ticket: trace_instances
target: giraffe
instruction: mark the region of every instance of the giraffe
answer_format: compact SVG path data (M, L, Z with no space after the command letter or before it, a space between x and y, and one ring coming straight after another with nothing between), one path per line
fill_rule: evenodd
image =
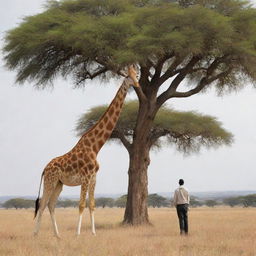
M35 206L35 218L37 217L35 226L34 235L38 234L40 227L41 220L43 212L47 205L49 210L55 236L59 238L59 233L55 217L55 205L58 197L62 190L63 185L72 186L81 186L79 206L79 217L77 231L77 235L80 235L82 220L82 216L86 203L87 191L89 196L89 208L92 234L96 234L95 230L94 211L95 206L94 193L96 182L96 175L99 168L99 165L97 161L97 154L110 136L118 120L129 86L140 87L137 78L137 73L132 65L128 67L128 75L124 80L111 103L106 111L95 125L82 135L82 136L76 145L69 152L50 161L45 168L41 176L39 191ZM44 186L42 198L39 201L41 187L43 177L44 179Z

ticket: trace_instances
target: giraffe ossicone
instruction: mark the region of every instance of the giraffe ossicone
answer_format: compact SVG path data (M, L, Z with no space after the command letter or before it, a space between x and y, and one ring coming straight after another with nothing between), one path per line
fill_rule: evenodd
M47 205L48 206L51 217L54 233L59 238L59 234L55 217L55 204L62 190L63 185L72 186L81 186L79 206L79 218L77 231L77 235L80 235L82 220L82 216L86 203L87 192L89 196L89 207L92 233L95 234L94 208L95 208L94 192L96 183L96 175L99 168L99 165L96 158L99 151L110 136L118 120L128 90L130 86L139 87L136 70L132 65L128 69L128 75L124 80L114 98L106 111L94 126L84 133L76 145L67 153L61 156L55 158L48 163L43 172L41 178L38 197L36 201L35 214L36 221L34 235L37 235L39 231L42 215ZM42 178L44 181L44 186L42 198L39 200Z

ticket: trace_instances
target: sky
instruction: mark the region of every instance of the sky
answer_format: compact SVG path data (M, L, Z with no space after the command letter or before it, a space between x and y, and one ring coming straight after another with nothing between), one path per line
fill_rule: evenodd
M41 174L48 161L69 151L78 141L74 130L77 119L85 112L94 106L110 103L122 81L111 81L105 84L95 81L89 82L84 88L74 89L72 81L59 79L54 82L54 88L49 88L45 90L37 90L33 87L33 83L26 83L22 86L15 84L15 72L7 70L4 66L1 52L0 67L0 196L13 195L21 196L26 195L37 195ZM184 157L173 148L165 148L156 152L151 152L151 164L148 171L149 193L164 192L172 192L177 186L178 179L182 177L185 181L185 186L191 191L256 190L255 182L256 178L256 149L256 89L248 83L244 90L218 98L214 91L184 99L176 99L168 102L168 105L178 110L194 110L204 114L216 116L226 129L233 133L235 141L231 147L224 146L218 149L204 150L199 154ZM112 143L108 143L103 147L98 156L100 167L97 177L96 194L127 194L128 174L128 154L122 146ZM41 12L44 0L9 0L1 1L0 18L0 45L2 49L4 33L19 24L23 17ZM61 195L79 195L80 187L65 187ZM132 93L127 96L127 99L134 99L136 94Z

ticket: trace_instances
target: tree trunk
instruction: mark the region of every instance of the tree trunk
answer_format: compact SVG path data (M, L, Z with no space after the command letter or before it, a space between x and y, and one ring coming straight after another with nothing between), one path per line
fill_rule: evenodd
M147 207L148 189L148 176L147 172L150 162L150 158L149 154L150 150L150 130L152 126L152 118L150 118L148 106L144 105L139 111L137 125L135 129L135 132L132 146L129 151L130 162L128 174L129 176L128 191L127 200L124 218L123 223L126 224L136 225L149 224L148 211Z
M129 174L129 178L128 193L125 214L123 222L127 224L137 225L144 224L149 224L147 205L148 189L148 181L147 172L149 161L149 156L147 156L148 152L141 146L130 155L130 164L128 174ZM140 152L137 154L134 152Z

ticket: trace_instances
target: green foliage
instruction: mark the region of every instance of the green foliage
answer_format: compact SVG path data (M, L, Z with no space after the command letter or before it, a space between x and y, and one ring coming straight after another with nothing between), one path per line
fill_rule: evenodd
M256 196L255 194L251 194L251 195L242 196L234 197L227 198L223 200L223 203L228 205L232 207L237 206L241 206L241 205L245 207L256 207Z
M66 208L70 207L74 207L74 208L78 206L79 204L79 202L74 200L58 200L56 206L57 207Z
M233 138L232 134L222 128L221 123L211 116L203 115L196 112L183 112L174 110L163 106L158 112L154 121L153 127L150 134L151 146L160 148L166 142L170 145L174 145L180 151L186 154L193 152L198 152L202 146L209 148L212 147L217 147L223 144L229 145L232 142ZM132 143L138 108L138 103L135 101L128 101L124 106L121 115L113 132L111 138L114 139L118 139L123 142L122 138L124 137L131 143ZM96 123L107 108L107 105L92 108L78 120L76 128L78 135L80 136L87 130ZM165 141L161 139L165 137Z
M227 131L222 127L220 122L215 119L217 118L210 116L201 114L193 111L185 112L178 111L164 107L162 107L158 112L154 122L154 129L152 137L157 139L161 138L162 135L167 136L168 142L172 144L175 144L178 150L186 153L193 152L198 152L202 146L209 147L215 147L219 146L223 144L229 145L232 141L232 134Z
M193 196L190 197L190 201L189 205L192 207L198 207L203 205L203 202L199 201L197 197Z
M127 195L124 195L115 200L115 206L120 208L124 208L126 205L127 199Z
M168 199L157 194L149 194L148 197L148 206L156 208L154 207L169 207L170 205L170 201Z
M155 69L162 58L166 59L165 71L174 62L167 57L169 56L179 60L181 69L193 55L200 59L196 65L196 71L189 70L190 78L199 80L204 76L217 75L217 79L209 79L210 84L213 80L220 90L228 88L235 89L243 85L240 78L249 78L254 82L256 78L256 47L256 10L245 1L233 0L183 0L175 2L164 0L69 0L58 1L50 0L46 6L43 13L32 16L26 17L19 26L6 33L4 50L7 67L18 70L17 81L21 83L27 80L37 82L37 86L41 87L52 81L58 75L65 77L70 75L78 84L87 79L91 79L95 77L108 77L117 73L130 63L138 63L142 66L151 64L151 68ZM217 58L221 58L225 55L225 60L220 65L216 66L214 72L209 72L208 66Z
M33 201L35 200L31 200L19 198L15 198L8 200L1 205L5 208L10 209L8 208L13 208L18 209L25 208L25 209L34 207L35 202Z
M214 200L206 200L205 203L205 205L209 207L213 207L219 204Z
M110 207L110 208L114 207L115 203L115 200L113 198L99 197L101 198L96 198L96 207L103 207L101 208Z

